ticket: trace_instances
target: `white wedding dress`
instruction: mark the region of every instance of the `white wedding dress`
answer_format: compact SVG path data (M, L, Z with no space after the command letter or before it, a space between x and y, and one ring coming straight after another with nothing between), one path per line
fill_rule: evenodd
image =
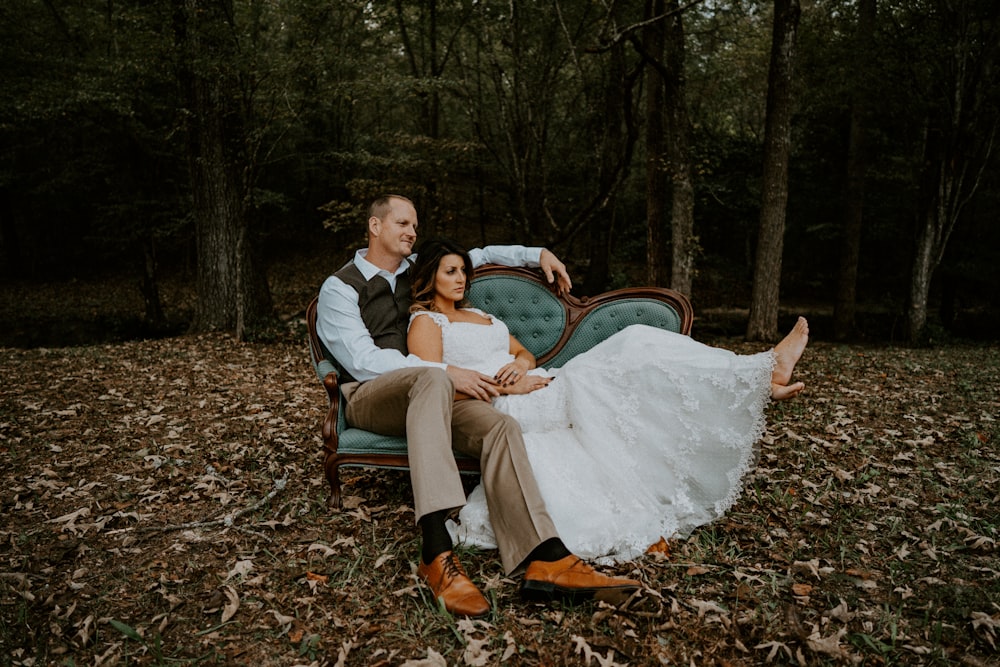
M745 356L701 344L690 337L643 325L633 325L616 334L556 370L535 369L532 373L555 377L547 387L524 395L499 396L494 407L515 417L521 425L530 461L549 513L565 545L577 555L604 563L634 559L660 539L680 536L723 515L741 495L742 478L754 465L755 445L765 429L764 411L770 399L770 380L775 361L773 351ZM503 322L479 310L492 324L453 323L440 313L421 311L412 317L429 316L442 328L443 362L493 375L510 360L508 329ZM484 548L496 548L483 489L478 485L459 514L458 523L449 522L455 541Z

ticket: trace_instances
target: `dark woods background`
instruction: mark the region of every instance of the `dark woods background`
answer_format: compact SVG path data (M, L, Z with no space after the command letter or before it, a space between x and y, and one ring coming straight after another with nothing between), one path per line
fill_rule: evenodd
M1000 105L997 65L1000 3L990 0L727 0L630 2L469 0L4 0L0 10L0 266L9 302L31 285L61 285L46 333L0 344L74 342L58 332L79 281L123 280L139 296L135 335L227 329L242 338L264 332L274 320L282 266L310 266L305 295L364 243L364 205L377 194L396 191L417 201L423 236L445 233L471 245L508 242L548 246L570 263L578 295L649 282L689 292L699 315L715 308L737 308L739 332L757 339L772 337L789 307L809 314L829 338L924 342L958 337L996 339L995 293L1000 287L1000 187L995 147ZM191 288L164 292L168 280ZM17 303L5 309L5 318L18 318Z

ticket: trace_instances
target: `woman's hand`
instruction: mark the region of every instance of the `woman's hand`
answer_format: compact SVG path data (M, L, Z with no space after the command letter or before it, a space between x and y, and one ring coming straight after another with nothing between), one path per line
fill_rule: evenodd
M527 371L532 367L528 360L523 358L518 357L511 362L501 367L494 377L494 378L501 387L512 386L527 375Z
M509 386L501 387L500 391L502 395L527 394L540 389L547 387L553 378L535 375L524 375L516 382Z

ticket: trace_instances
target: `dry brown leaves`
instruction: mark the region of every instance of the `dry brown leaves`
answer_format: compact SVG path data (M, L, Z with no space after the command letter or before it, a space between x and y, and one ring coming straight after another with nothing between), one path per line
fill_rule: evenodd
M62 349L0 350L0 443L4 517L0 571L0 641L12 664L92 664L182 662L359 665L579 665L945 662L990 663L1000 643L1000 564L997 507L1000 472L1000 377L996 349L981 347L918 350L812 345L801 367L808 394L772 408L758 468L747 480L745 496L727 517L684 540L665 540L636 562L615 570L642 580L645 588L620 608L525 605L492 553L464 552L461 560L494 601L495 611L485 621L462 621L441 614L415 575L416 542L405 472L345 470L345 510L329 513L319 457L319 427L326 401L307 360L300 328L284 341L267 345L239 344L221 335Z

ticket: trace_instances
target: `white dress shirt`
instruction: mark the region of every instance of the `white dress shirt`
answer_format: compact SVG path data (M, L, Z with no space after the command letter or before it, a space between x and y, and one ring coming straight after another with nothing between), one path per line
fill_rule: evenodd
M416 366L431 366L445 368L445 364L426 361L413 354L403 355L399 350L378 348L362 319L357 291L332 274L321 287L317 312L317 333L329 351L352 377L360 381L369 380L389 371ZM511 266L538 267L542 249L515 245L511 246L490 246L469 251L474 268L489 263ZM380 274L394 291L397 277L409 269L410 264L404 260L394 273L381 269L366 260L367 249L357 250L353 261L367 281ZM410 257L411 262L417 258L415 254Z

